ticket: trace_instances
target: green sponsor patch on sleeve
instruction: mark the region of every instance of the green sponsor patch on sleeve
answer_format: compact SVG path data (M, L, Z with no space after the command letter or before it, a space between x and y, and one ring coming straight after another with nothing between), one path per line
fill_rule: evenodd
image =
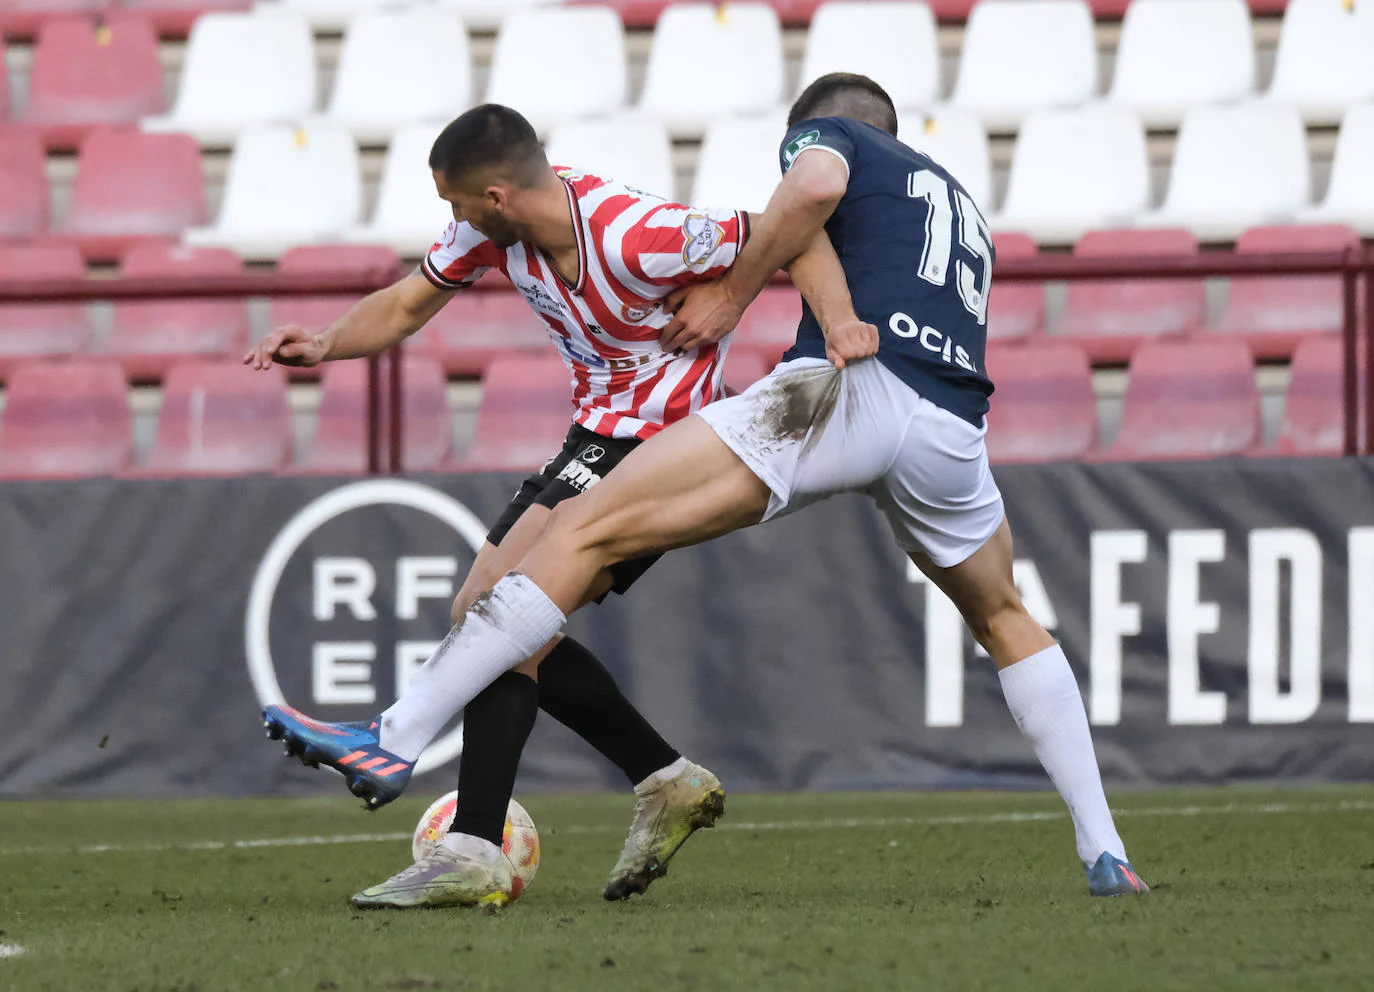
M786 145L783 151L784 168L790 168L799 153L806 148L818 142L821 136L819 129L813 129L799 135Z

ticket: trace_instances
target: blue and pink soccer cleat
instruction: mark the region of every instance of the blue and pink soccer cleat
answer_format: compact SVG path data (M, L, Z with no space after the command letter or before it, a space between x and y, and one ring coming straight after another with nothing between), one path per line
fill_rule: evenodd
M1123 861L1105 851L1094 864L1086 869L1090 894L1094 896L1112 897L1126 895L1141 895L1149 892L1149 888L1137 874L1129 862Z
M379 741L379 721L329 723L316 720L287 705L272 705L264 708L263 715L268 738L283 740L287 757L296 757L306 766L316 768L323 764L342 772L351 793L363 799L368 810L375 810L397 798L403 792L414 769L414 763L406 761L381 747Z

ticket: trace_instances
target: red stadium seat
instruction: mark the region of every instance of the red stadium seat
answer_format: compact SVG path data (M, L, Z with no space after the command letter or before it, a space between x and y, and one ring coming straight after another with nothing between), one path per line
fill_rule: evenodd
M773 366L760 355L747 352L737 353L733 347L727 354L725 363L724 380L727 389L734 393L741 393L755 382L765 377Z
M1172 281L1144 280L1113 282L1080 282L1068 284L1063 315L1052 333L1083 347L1094 364L1127 362L1138 344L1151 337L1189 332L1203 326L1206 313L1205 287L1201 279ZM1074 257L1173 256L1193 256L1199 253L1198 241L1190 232L1180 229L1091 231L1074 245Z
M483 375L496 358L505 354L547 349L553 346L548 328L519 293L502 291L465 291L457 294L420 332L407 342L407 350L437 359L449 375L476 377Z
M0 33L12 38L31 37L38 34L43 25L50 21L74 16L98 14L108 8L110 0L0 0Z
M128 467L132 454L132 434L126 384L116 363L83 360L57 363L27 363L16 367L8 378L5 414L0 424L0 478L71 477L109 474Z
M1119 434L1103 457L1109 460L1146 460L1204 458L1240 454L1255 446L1260 437L1259 398L1250 351L1240 342L1210 340L1174 342L1152 341L1140 346L1132 360Z
M172 367L165 381L153 452L143 472L161 475L218 475L273 471L286 466L291 456L291 428L286 376L280 366L256 373L236 361L222 362L192 361Z
M737 356L755 355L763 359L770 369L779 362L784 352L794 344L802 310L800 295L793 287L767 287L747 308L733 338L731 353Z
M322 379L322 395L313 447L299 469L306 472L356 474L367 470L367 365L361 360L327 364ZM442 368L433 360L408 354L404 359L402 396L403 464L406 471L432 471L447 457L452 446L452 417L447 402L447 384ZM383 393L381 433L384 459L389 437L386 395L386 368L382 370Z
M1045 298L1043 285L1034 283L997 283L995 267L988 312L988 341L1005 341L1018 340L1040 334L1045 328ZM1034 257L1038 252L1037 244L1029 235L1017 233L993 234L996 259Z
M24 303L0 305L0 376L14 360L67 355L83 350L91 338L91 327L87 305L79 303ZM31 246L0 246L0 281L25 283L42 278L83 278L84 268L79 252L70 245L35 245Z
M196 19L203 13L225 11L247 11L253 6L253 0L123 0L122 9L147 17L161 37L186 37Z
M49 186L46 174L46 155L40 135L35 129L15 125L0 127L0 239L28 239L45 232L49 224Z
M85 19L60 19L42 26L31 69L28 102L22 119L43 129L49 148L76 148L87 130L99 124L134 124L142 117L163 112L165 103L157 40L150 24L141 19L125 18L97 27Z
M1344 434L1343 411L1343 343L1337 338L1323 336L1306 339L1299 344L1293 355L1282 424L1273 449L1265 454L1338 456L1342 454Z
M483 390L472 447L456 468L469 471L494 470L531 470L541 466L560 449L573 415L571 377L563 364L551 350L546 353L506 356L493 361L483 382Z
M147 240L173 241L190 226L206 223L204 181L198 144L190 136L178 134L146 134L131 130L103 128L92 131L82 144L69 214L59 236L78 245L88 260L113 261L132 245Z
M172 364L187 358L241 358L249 343L250 322L247 301L243 299L216 300L172 300L120 302L113 307L113 329L103 349L118 359L131 379L161 378ZM228 249L154 245L139 246L126 253L121 270L124 275L140 277L197 277L241 274L243 267L241 260Z
M1339 332L1343 316L1343 296L1339 276L1278 276L1274 277L1232 278L1226 305L1214 331L1242 335L1258 359L1288 358L1306 334ZM1280 226L1253 228L1244 232L1236 242L1237 253L1335 251L1360 246L1360 237L1353 229L1340 225L1317 226Z
M400 269L400 257L393 251L385 247L353 245L310 245L290 249L282 254L277 263L277 271L284 273L349 273L364 274L379 271L391 272ZM308 330L321 330L339 317L361 297L357 294L273 298L270 305L270 323L273 328L288 324L296 324Z
M1061 344L1030 344L1013 349L991 349L987 356L987 371L996 387L991 400L986 441L990 458L997 463L1030 462L1079 459L1087 455L1097 441L1098 425L1096 402L1087 355L1080 348Z

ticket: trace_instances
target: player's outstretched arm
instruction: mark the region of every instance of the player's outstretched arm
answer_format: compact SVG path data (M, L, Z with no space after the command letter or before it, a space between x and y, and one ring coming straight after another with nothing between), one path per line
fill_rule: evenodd
M736 327L746 307L759 294L774 274L805 251L839 203L848 186L848 168L844 160L832 154L806 154L804 150L795 160L772 195L763 215L751 215L750 239L727 274L717 281L688 291L673 320L659 337L663 348L688 350L719 340Z
M855 312L844 271L827 233L823 229L815 235L810 246L787 266L794 283L812 309L825 337L827 357L837 368L843 368L847 363L876 354L879 346L879 333L876 327L859 319Z
M265 336L244 358L244 363L257 370L266 369L274 363L291 366L309 367L328 361L363 357L383 351L421 328L453 296L453 292L439 289L417 271L393 284L365 297L324 330L313 334L295 325L286 325Z

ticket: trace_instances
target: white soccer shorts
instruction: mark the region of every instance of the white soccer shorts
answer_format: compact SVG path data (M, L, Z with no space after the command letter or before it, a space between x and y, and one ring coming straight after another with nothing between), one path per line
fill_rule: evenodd
M950 567L967 559L992 537L1004 518L1003 501L990 470L984 442L985 431L923 398L873 357L838 370L822 359L802 358L782 364L743 393L705 406L698 414L773 493L763 520L786 514L838 492L857 491L871 496L886 516L902 549L926 554L939 567Z

